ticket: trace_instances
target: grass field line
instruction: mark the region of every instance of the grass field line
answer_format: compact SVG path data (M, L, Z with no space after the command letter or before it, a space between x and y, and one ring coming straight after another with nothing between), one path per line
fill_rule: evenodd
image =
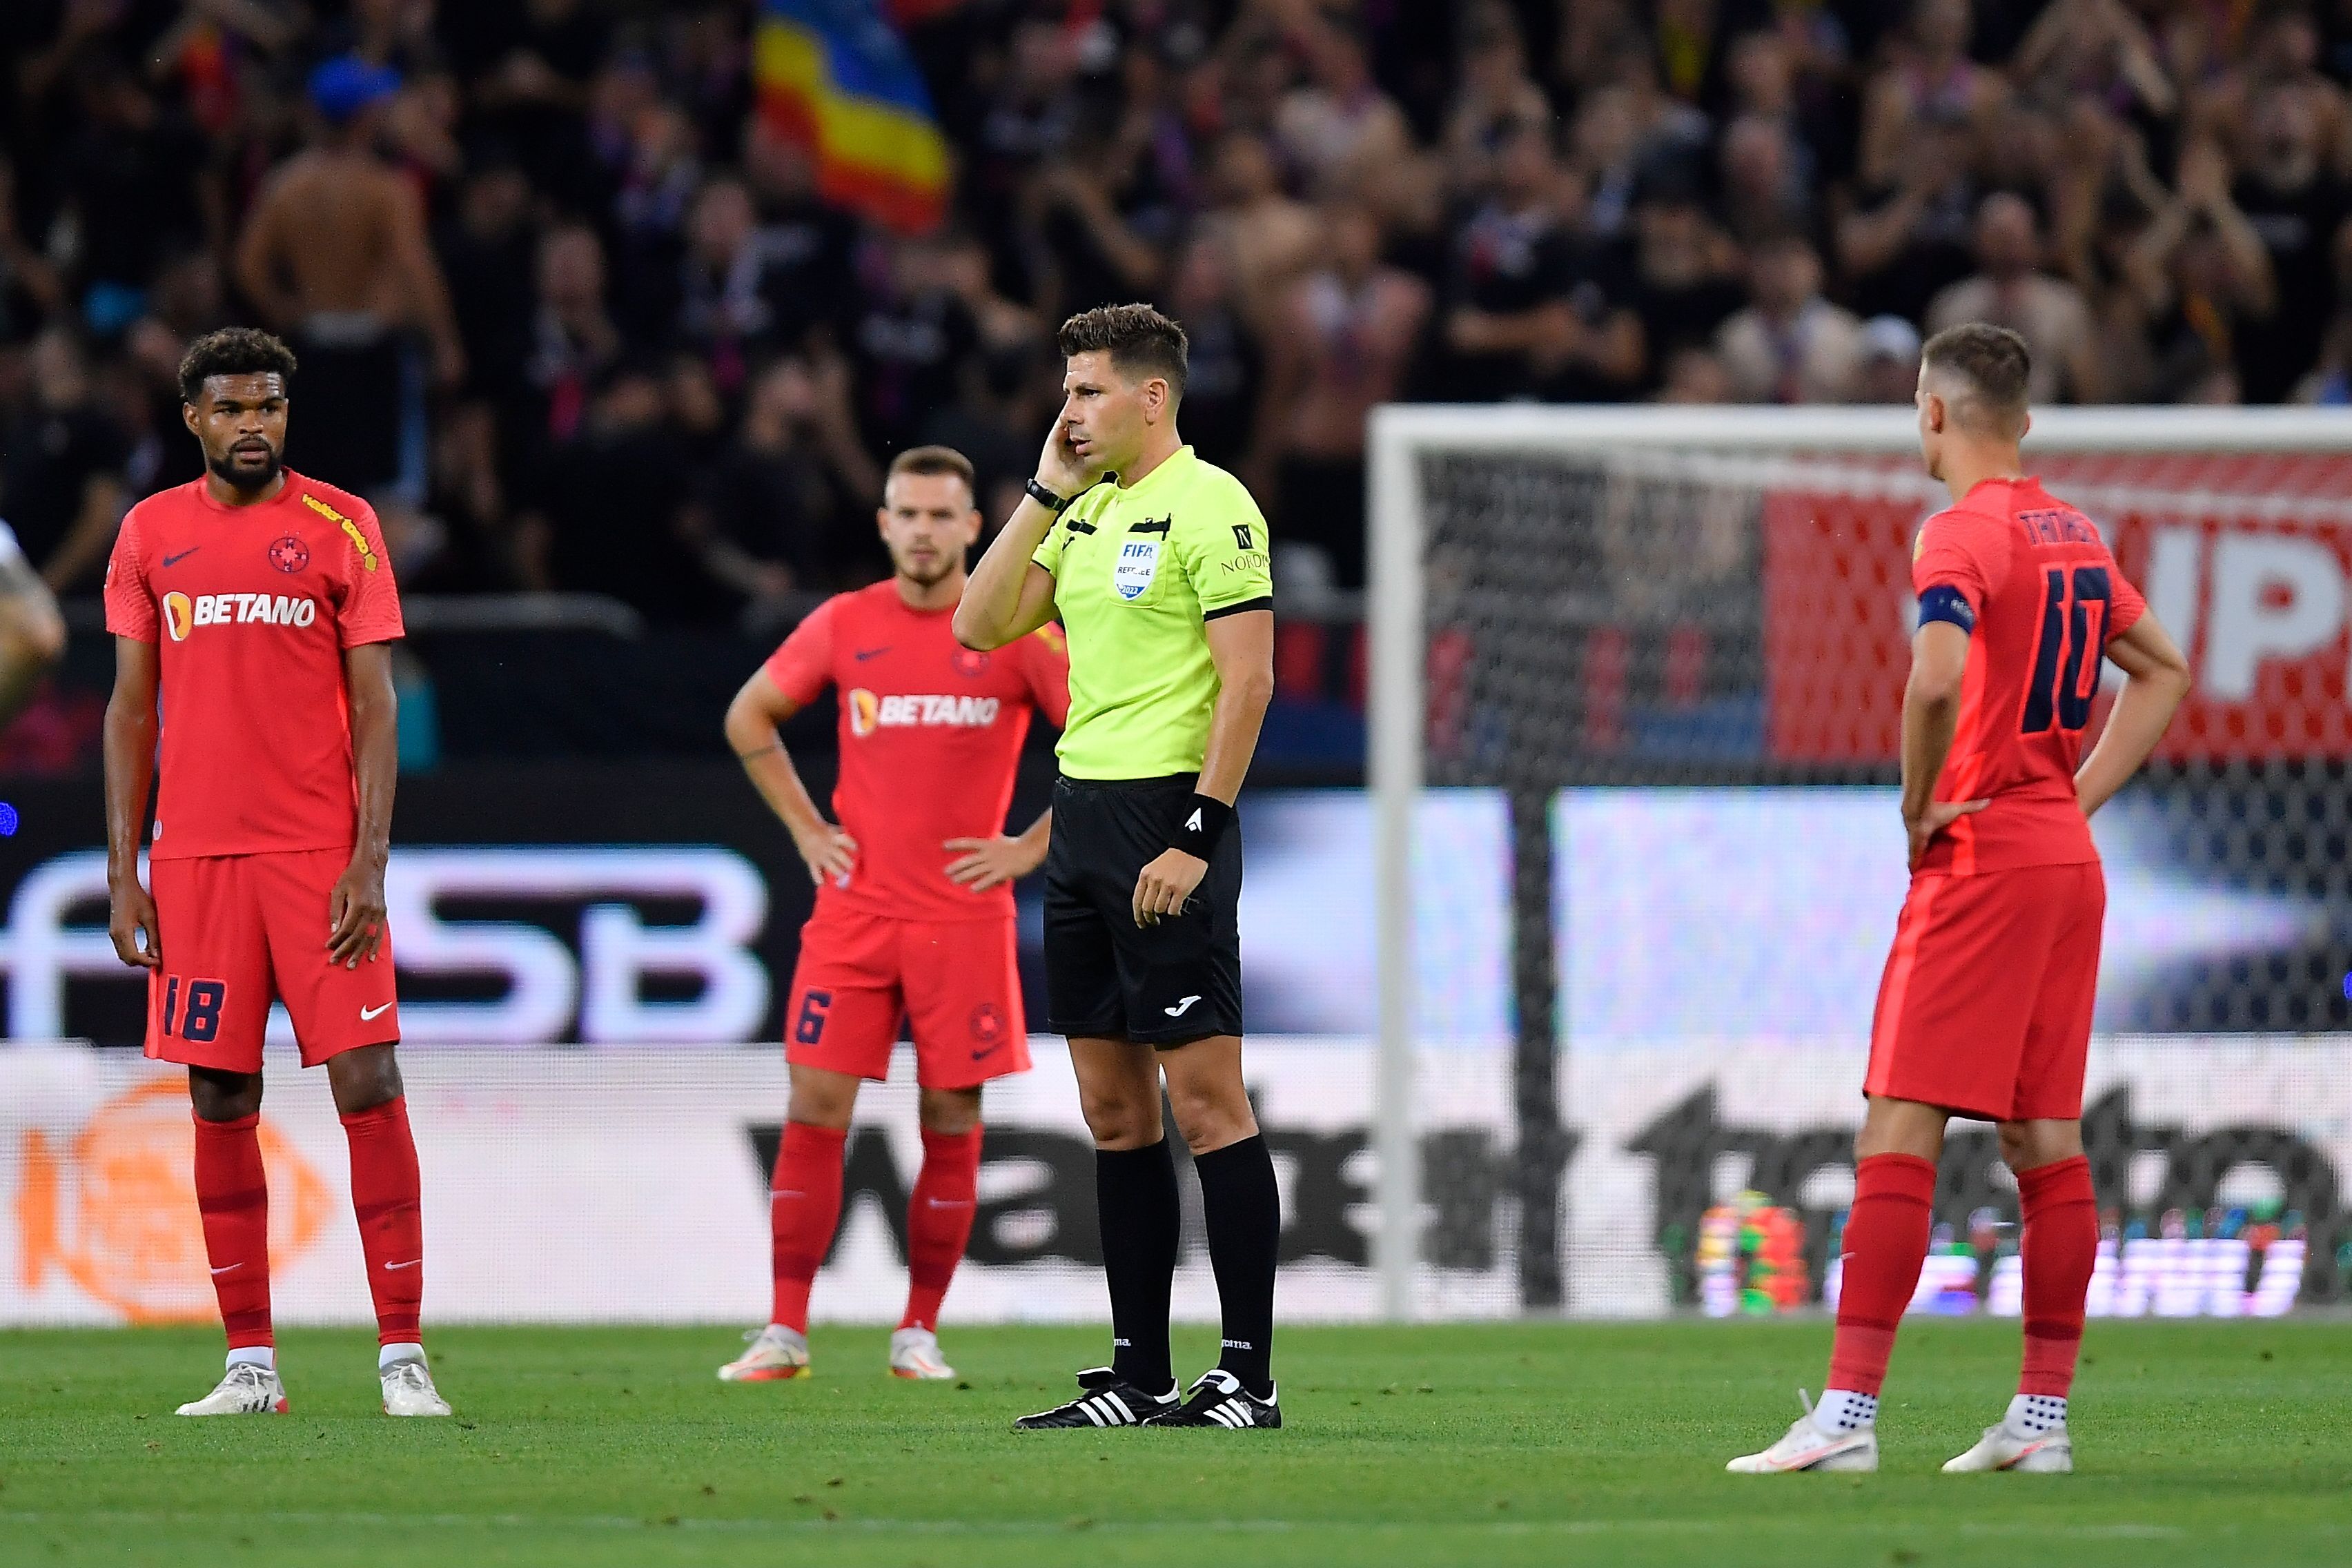
M1145 1536L1169 1533L1285 1534L1335 1529L1380 1534L1463 1533L1498 1537L1749 1532L1783 1526L1806 1531L1878 1532L1889 1527L1885 1521L1804 1519L1682 1520L1650 1518L1616 1520L1365 1521L1251 1519L989 1521L717 1517L486 1513L403 1514L341 1510L263 1510L231 1513L139 1510L0 1510L0 1524L256 1524L544 1530L821 1533L834 1531L887 1535L980 1534L1007 1536L1093 1532ZM2070 1525L2022 1521L1965 1521L1948 1528L1967 1535L2026 1535L2087 1540L2179 1540L2186 1532L2174 1527L2134 1522Z

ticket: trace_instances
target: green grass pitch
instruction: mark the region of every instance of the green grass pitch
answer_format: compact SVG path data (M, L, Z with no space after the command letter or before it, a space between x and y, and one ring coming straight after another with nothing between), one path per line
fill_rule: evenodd
M2093 1324L2074 1421L2080 1468L2074 1477L1940 1477L1935 1468L2000 1413L2016 1364L2015 1325L1916 1321L1906 1332L1881 1421L1885 1468L1874 1477L1729 1478L1722 1460L1777 1436L1824 1363L1827 1324L1693 1323L1288 1330L1281 1342L1286 1430L1013 1434L1011 1418L1064 1395L1069 1372L1101 1353L1101 1330L951 1328L944 1342L966 1374L963 1385L908 1385L883 1376L883 1332L818 1329L816 1377L791 1384L720 1385L711 1373L736 1347L725 1330L442 1329L431 1340L455 1422L394 1422L377 1415L369 1335L293 1331L279 1352L295 1412L286 1418L182 1422L169 1413L218 1374L217 1334L205 1330L0 1333L0 1562L8 1564L774 1564L1334 1563L1924 1564L2342 1563L2352 1560L2352 1328L2316 1321ZM1206 1363L1214 1334L1181 1331L1179 1371Z

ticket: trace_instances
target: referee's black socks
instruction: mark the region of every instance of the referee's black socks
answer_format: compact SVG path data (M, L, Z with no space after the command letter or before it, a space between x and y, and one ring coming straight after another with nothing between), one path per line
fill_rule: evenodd
M1265 1400L1273 1395L1270 1356L1275 1286L1281 1225L1279 1190L1273 1163L1263 1134L1255 1135L1194 1159L1202 1188L1207 1240L1219 1292L1223 1324L1222 1369L1233 1374L1253 1396Z
M1098 1218L1114 1331L1113 1369L1123 1381L1154 1394L1170 1387L1174 1381L1170 1354L1170 1300L1181 1230L1181 1213L1171 1152L1164 1139L1131 1151L1097 1151Z

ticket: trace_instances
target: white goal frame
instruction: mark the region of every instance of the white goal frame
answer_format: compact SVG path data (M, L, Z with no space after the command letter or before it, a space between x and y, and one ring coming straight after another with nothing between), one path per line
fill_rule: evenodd
M1753 458L1794 452L1880 456L1916 452L1914 412L1904 406L1712 407L1511 404L1497 405L1381 405L1370 415L1368 461L1370 549L1368 784L1372 796L1379 1026L1374 1130L1379 1225L1372 1251L1385 1318L1412 1320L1423 1213L1413 1085L1416 1055L1412 869L1416 804L1423 786L1425 629L1423 565L1424 521L1418 463L1428 455L1604 452L1635 463L1646 453L1671 466L1685 453ZM2315 408L2101 407L2037 412L2025 449L2119 454L2180 452L2352 453L2352 412Z

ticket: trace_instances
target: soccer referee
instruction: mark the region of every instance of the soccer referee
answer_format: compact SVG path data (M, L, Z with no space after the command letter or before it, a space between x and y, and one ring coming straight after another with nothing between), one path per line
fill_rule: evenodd
M1144 304L1087 310L1062 325L1066 401L1024 500L973 572L953 619L957 638L974 650L996 649L1058 617L1068 637L1071 694L1046 869L1045 951L1049 1027L1068 1037L1085 1114L1097 1146L1098 1213L1115 1337L1112 1365L1079 1373L1080 1398L1018 1422L1024 1429L1156 1425L1242 1428L1281 1425L1269 1357L1280 1214L1275 1171L1244 1090L1238 913L1243 863L1233 804L1248 768L1273 688L1271 585L1265 521L1243 484L1183 446L1176 429L1188 349L1181 327ZM1194 1156L1224 1327L1221 1361L1180 1401L1169 1353L1170 1292L1180 1242L1181 1205L1160 1114L1162 1073L1179 1127Z

